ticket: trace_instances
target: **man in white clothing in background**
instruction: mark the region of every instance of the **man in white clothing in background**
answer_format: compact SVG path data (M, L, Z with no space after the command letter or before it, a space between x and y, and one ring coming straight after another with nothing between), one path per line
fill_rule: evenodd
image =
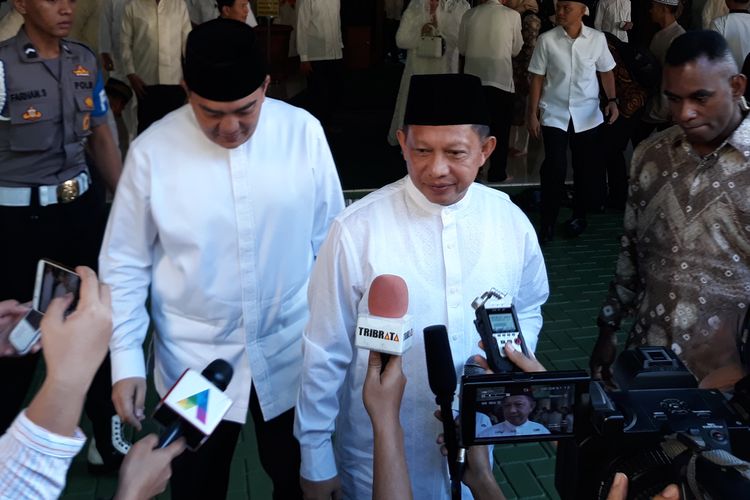
M614 35L623 42L628 42L628 31L634 27L631 21L631 0L600 0L596 7L596 12L594 22L594 27L598 30L610 33Z
M713 20L711 24L711 29L718 32L726 39L733 56L739 68L742 68L746 57L750 51L750 5L750 0L725 0L730 12L727 15L719 17Z
M232 456L249 409L253 418L260 459L274 486L274 498L299 499L299 447L292 433L293 411L300 374L302 331L308 317L307 286L311 267L333 217L343 208L343 197L333 159L320 124L306 112L265 96L269 81L266 62L258 52L252 29L244 22L219 18L196 27L188 38L183 72L189 103L152 126L133 142L112 208L100 257L101 276L112 288L114 334L111 343L113 366L113 400L119 416L138 428L145 413L146 370L142 347L151 319L155 325L155 389L163 396L187 367L200 371L217 357L231 363L235 373L225 393L233 400L232 408L199 452L182 455L175 463L171 489L175 498L225 498ZM151 316L144 306L150 296Z
M519 54L523 46L520 14L514 10L502 5L499 0L490 0L466 12L463 16L459 29L458 49L461 56L461 71L481 78L486 101L490 109L490 133L497 139L497 145L490 158L491 165L488 174L488 182L502 182L508 177L506 172L509 138L512 121L512 110L514 87L512 58Z
M372 498L372 432L361 396L368 363L368 352L354 347L354 335L358 314L368 313L368 289L376 276L389 273L403 277L409 289L408 313L414 320L414 346L403 355L403 368L408 380L401 408L407 462L415 497L436 500L451 498L446 462L433 442L443 427L434 417L435 401L426 377L423 330L427 325L446 324L456 372L460 371L467 356L480 353L471 300L493 287L511 296L529 351L534 352L542 323L541 308L549 293L544 261L531 223L506 194L472 182L495 146L495 138L489 135L489 119L479 77L462 74L412 76L404 121L398 136L409 174L352 205L335 219L314 266L309 289L310 319L304 333L302 378L296 410L295 431L302 453L301 481L307 499L351 498Z
M180 84L182 76L181 59L184 52L185 44L191 25L185 0L128 0L123 13L120 41L122 69L138 99L137 120L137 129L139 133L171 111L183 105L185 101L185 93Z

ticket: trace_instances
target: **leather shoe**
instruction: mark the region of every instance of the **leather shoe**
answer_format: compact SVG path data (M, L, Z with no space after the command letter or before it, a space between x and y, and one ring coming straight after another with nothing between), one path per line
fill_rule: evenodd
M587 219L580 217L570 217L564 224L566 235L572 237L576 237L583 233L587 227Z
M542 244L548 243L554 240L554 225L542 225L539 231L538 236L539 242Z

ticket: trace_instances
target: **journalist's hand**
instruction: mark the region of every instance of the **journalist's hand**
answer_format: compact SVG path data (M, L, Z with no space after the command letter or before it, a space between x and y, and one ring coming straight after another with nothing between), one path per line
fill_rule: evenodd
M628 488L628 477L624 474L618 472L615 476L614 480L606 500L626 500ZM653 497L652 500L680 500L681 495L678 487L674 484L670 484L659 494Z
M29 310L28 306L20 304L14 300L5 300L0 303L0 357L13 356L17 354L14 347L9 343L9 336L15 325Z
M339 500L343 499L343 495L341 487L341 482L340 477L337 475L330 479L322 481L311 481L304 478L301 478L300 482L304 500Z
M380 353L369 351L368 367L363 389L363 397L364 405L372 421L373 427L376 431L382 428L391 429L399 420L399 412L404 390L406 383L406 378L402 370L402 358L398 356L391 356L382 374L381 375L382 359Z
M146 387L146 379L141 377L133 377L120 380L113 385L112 392L112 400L116 410L121 419L135 428L139 431L141 430L141 421L145 419L144 409L145 405Z
M154 449L158 443L158 436L154 434L149 434L134 444L126 456L120 469L118 487L114 500L131 500L150 499L164 491L171 476L171 462L185 450L185 438L180 438L163 449Z
M616 357L617 345L617 339L615 330L611 327L607 326L601 326L599 336L594 346L590 360L590 368L592 378L602 380L608 385L612 385L612 374L611 367Z

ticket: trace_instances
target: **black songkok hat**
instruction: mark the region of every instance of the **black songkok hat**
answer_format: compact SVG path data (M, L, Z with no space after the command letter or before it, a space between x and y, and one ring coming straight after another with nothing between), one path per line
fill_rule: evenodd
M183 75L188 88L203 98L215 101L226 102L238 100L248 96L260 87L269 71L265 58L258 50L253 29L244 22L228 19L218 18L202 24L193 29L188 36L183 63Z
M404 125L423 125L434 126L467 124L472 125L490 125L489 115L480 79L474 75L462 74L441 74L439 75L415 75L411 77L409 90L404 119Z

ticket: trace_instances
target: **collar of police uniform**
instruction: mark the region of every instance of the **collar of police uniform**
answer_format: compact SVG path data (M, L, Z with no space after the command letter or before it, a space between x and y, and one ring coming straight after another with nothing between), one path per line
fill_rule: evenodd
M43 61L38 52L26 33L23 26L18 32L15 39L21 61L31 63ZM72 58L74 55L67 40L61 39L60 42L60 53L61 57Z

